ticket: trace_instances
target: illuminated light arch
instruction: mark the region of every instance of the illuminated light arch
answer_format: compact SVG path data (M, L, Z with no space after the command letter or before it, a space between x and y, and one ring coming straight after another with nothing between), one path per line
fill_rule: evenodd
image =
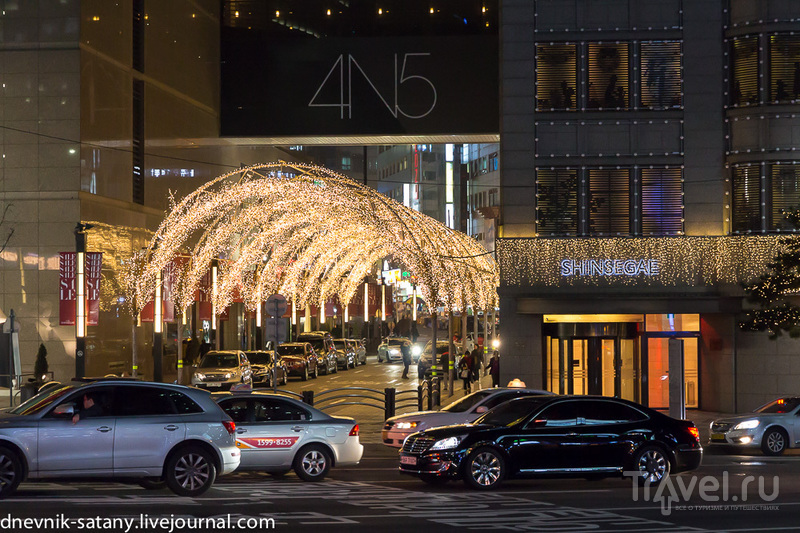
M350 302L377 260L391 256L416 276L423 299L456 311L470 306L481 309L497 306L498 269L492 257L476 240L330 170L319 166L279 162L249 166L217 177L176 203L140 256L134 287L138 301L146 303L154 292L157 274L181 254L191 259L177 269L173 300L182 309L189 305L214 260L221 257L217 292L212 299L218 310L229 306L237 290L250 310L273 293L282 293L300 306L317 305L335 296L344 304Z

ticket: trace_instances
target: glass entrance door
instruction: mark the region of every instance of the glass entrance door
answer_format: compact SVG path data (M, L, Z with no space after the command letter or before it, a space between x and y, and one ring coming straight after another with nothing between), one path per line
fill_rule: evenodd
M648 385L648 403L650 408L665 409L669 407L669 358L668 337L651 337L647 339ZM685 408L695 408L699 407L698 358L698 337L682 337L684 348L684 374Z

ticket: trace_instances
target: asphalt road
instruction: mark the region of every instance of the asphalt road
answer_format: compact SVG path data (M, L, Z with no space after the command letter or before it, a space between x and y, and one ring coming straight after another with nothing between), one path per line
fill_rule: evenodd
M327 479L319 483L303 483L293 473L280 478L258 473L235 473L221 478L209 492L198 498L177 497L167 490L147 491L135 485L94 482L24 483L12 498L0 502L0 531L298 531L302 532L355 531L407 532L450 531L621 531L800 531L800 455L795 453L777 458L723 454L709 449L699 470L673 477L661 493L634 488L628 479L510 480L494 492L473 491L458 481L434 488L397 472L397 451L382 445L372 428L379 428L381 415L377 409L348 406L337 409L360 420L365 448L364 458L359 466L333 469ZM306 382L292 381L287 389L298 391L308 386L317 391L350 385L378 388L395 385L410 389L416 385L414 380L400 380L402 365L377 365L371 357L368 366Z

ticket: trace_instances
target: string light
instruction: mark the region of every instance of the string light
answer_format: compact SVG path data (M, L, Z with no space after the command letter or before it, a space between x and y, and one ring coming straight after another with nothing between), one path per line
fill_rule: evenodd
M247 167L219 176L171 206L171 210L151 240L145 254L137 258L142 264L135 283L140 300L153 292L157 273L181 253L191 259L176 271L183 298L195 293L214 260L218 259L217 288L211 299L216 309L225 309L239 294L247 309L253 310L263 295L278 293L293 296L296 306L319 305L334 299L349 303L375 263L389 256L415 274L425 301L457 310L471 305L480 308L496 307L499 276L494 260L477 241L401 204L322 166L278 162Z

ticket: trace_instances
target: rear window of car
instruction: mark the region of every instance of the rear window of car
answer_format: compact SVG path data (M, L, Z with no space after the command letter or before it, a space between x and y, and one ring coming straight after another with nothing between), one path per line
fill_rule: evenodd
M475 405L481 402L485 398L493 392L489 390L484 390L466 396L448 405L441 409L442 411L451 412L465 412L471 409Z
M277 347L277 353L280 355L304 355L304 347L301 345L282 345Z
M227 354L210 352L204 356L199 365L200 368L230 368L239 366L239 357L235 354Z
M792 412L800 403L800 398L780 398L757 409L755 412L767 414L778 414Z

